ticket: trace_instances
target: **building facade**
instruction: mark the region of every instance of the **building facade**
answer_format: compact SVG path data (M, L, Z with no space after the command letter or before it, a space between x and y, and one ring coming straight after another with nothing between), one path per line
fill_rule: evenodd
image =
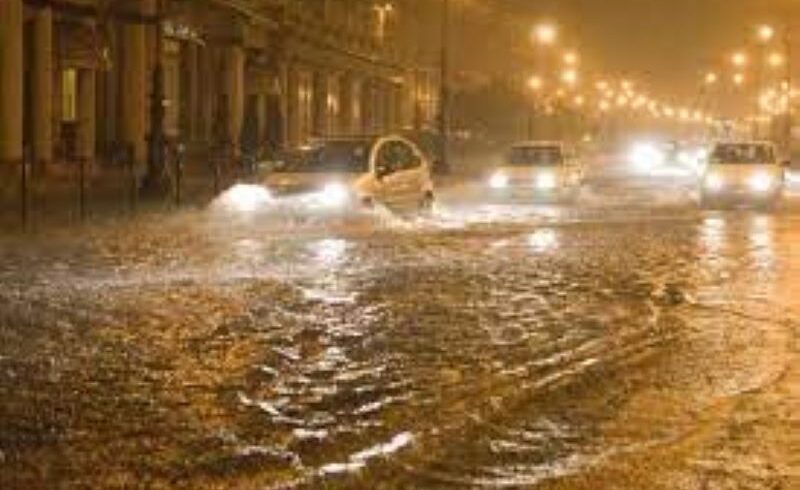
M155 66L160 62L163 69L165 132L200 156L219 144L248 149L274 149L302 144L312 138L385 132L432 126L437 116L436 49L417 34L425 0L376 1L372 0L1 0L0 5L0 163L19 162L27 149L36 165L44 166L76 157L103 161L122 145L131 148L137 163L145 161Z

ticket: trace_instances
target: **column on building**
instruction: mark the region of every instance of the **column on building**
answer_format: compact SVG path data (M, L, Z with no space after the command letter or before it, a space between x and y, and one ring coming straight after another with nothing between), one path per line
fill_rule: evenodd
M389 80L384 83L385 90L384 97L384 102L385 112L384 116L385 124L385 132L396 132L399 128L397 121L397 86L394 81Z
M354 75L351 84L353 93L351 103L351 116L350 131L354 134L364 134L364 125L363 121L364 115L364 108L363 99L364 85L362 80Z
M340 135L344 132L340 123L341 99L341 75L330 75L327 80L326 113L326 135Z
M363 134L370 134L375 132L374 117L375 117L374 96L374 85L373 80L369 78L365 78L362 82L361 99L361 129Z
M416 90L414 77L412 73L408 73L404 79L403 83L400 88L399 93L400 120L401 124L404 128L416 128L416 117L415 113L416 97Z
M109 57L103 60L102 71L97 72L96 111L96 121L103 121L97 128L98 148L105 157L110 157L114 146L117 142L117 104L119 92L119 70L114 69L120 65L117 38L117 30L116 25L111 30L108 48L104 55Z
M245 90L244 85L245 61L245 52L243 47L239 45L233 45L226 50L225 63L225 93L228 105L228 141L232 142L237 152L240 148L240 141L244 115L244 106Z
M199 134L198 128L201 116L199 105L200 63L199 48L197 44L193 42L186 42L181 45L181 108L180 114L181 120L181 136L184 142L193 142L197 141Z
M328 120L328 109L329 87L329 75L326 70L320 68L313 73L313 114L312 131L314 136L323 137L329 135Z
M38 166L45 165L51 162L53 157L53 84L54 80L53 65L53 14L50 6L43 6L35 11L32 23L32 31L31 88L32 92L31 103L31 146L33 159Z
M373 126L373 132L378 134L386 132L386 83L383 79L375 78L373 86L373 105L374 109Z
M78 71L77 114L78 119L77 152L78 157L92 161L95 157L96 137L96 73L94 68L85 68Z
M213 139L213 123L215 111L215 101L217 100L214 81L216 72L215 67L213 47L206 45L199 48L199 72L198 89L199 93L197 115L197 128L198 140L204 142L207 147Z
M340 75L339 82L339 102L338 125L341 134L348 135L353 135L353 112L354 86L352 73L345 72Z
M22 0L1 0L0 5L0 163L20 161L23 155L23 5Z
M284 91L285 96L286 114L286 139L289 147L297 146L301 141L300 128L300 97L300 76L298 68L295 64L289 64L286 69L286 87Z
M120 136L121 142L132 147L134 160L138 165L146 160L146 126L148 107L148 78L149 74L147 56L147 29L142 19L130 18L123 21L121 39L122 51L120 81L120 94L121 98L119 118ZM146 15L153 13L154 0L138 0L139 14Z

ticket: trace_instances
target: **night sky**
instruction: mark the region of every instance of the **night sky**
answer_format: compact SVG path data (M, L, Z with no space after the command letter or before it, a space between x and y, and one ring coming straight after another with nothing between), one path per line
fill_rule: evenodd
M565 45L575 47L581 51L589 69L645 79L653 91L678 97L687 96L697 90L697 83L705 70L712 66L723 64L723 58L736 49L746 46L756 24L768 22L778 26L787 19L796 18L796 38L800 38L800 15L787 15L790 9L800 11L797 0L462 0L470 4L467 8L473 15L463 14L462 20L473 29L478 26L486 30L486 36L468 36L463 45L468 47L459 59L466 66L477 68L482 65L488 69L513 70L524 66L520 59L497 55L502 49L511 46L518 52L529 48L524 44L527 27L539 19L552 19L560 24Z

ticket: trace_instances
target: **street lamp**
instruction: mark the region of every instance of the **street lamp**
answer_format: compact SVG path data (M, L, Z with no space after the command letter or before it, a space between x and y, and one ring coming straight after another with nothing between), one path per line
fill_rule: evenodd
M623 79L620 84L623 90L627 92L631 92L633 89L633 84L630 80L624 79Z
M769 25L765 24L758 26L756 31L758 39L763 43L768 43L774 38L775 34L775 29Z
M563 60L566 65L570 66L574 66L578 64L579 58L576 52L572 51L567 51L563 56Z
M731 62L734 66L739 67L743 67L747 64L748 60L746 52L739 51L731 54Z
M537 93L541 91L544 85L544 82L542 78L536 75L529 77L527 84L529 88L533 91Z
M713 72L708 72L705 77L705 81L706 85L712 85L716 84L718 80L718 76L717 74Z
M440 136L440 164L442 171L447 173L450 169L449 152L450 120L450 68L449 64L450 34L450 0L442 0L441 23L441 46L440 69L440 98L439 102L440 106L439 122Z
M561 75L561 79L564 84L570 87L574 87L577 84L579 77L577 70L571 68L563 71Z
M141 190L144 194L161 197L167 194L171 186L171 178L167 175L166 164L166 158L165 111L164 69L162 60L163 52L163 39L164 7L163 0L159 0L156 4L157 9L156 16L157 23L156 28L155 48L156 54L152 74L150 101L150 125L148 139L147 171L143 181Z
M768 55L767 60L768 65L772 68L779 68L783 66L785 62L785 58L784 55L778 52L773 52Z
M558 37L558 29L553 23L540 23L533 27L533 38L536 43L546 46L553 45Z
M745 81L745 77L743 73L735 73L733 76L733 83L738 86L739 86L743 85Z

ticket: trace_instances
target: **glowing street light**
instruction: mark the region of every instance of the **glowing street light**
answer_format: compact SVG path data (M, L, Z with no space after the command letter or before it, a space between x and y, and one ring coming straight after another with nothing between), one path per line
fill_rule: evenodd
M737 73L733 75L733 83L738 86L739 86L743 85L745 81L745 77L743 73Z
M563 56L563 60L566 65L570 66L574 66L578 64L579 58L576 52L572 51L567 51Z
M576 95L574 99L574 104L579 107L583 107L585 104L585 98L581 95Z
M629 80L626 79L621 81L621 86L623 90L627 92L631 92L633 89L633 83Z
M534 75L529 78L527 82L528 86L532 91L536 92L540 92L544 86L544 82L542 78L538 76Z
M705 82L707 85L711 85L716 84L718 80L718 76L715 72L710 72L705 75Z
M775 30L772 26L764 24L757 27L757 37L761 42L766 43L772 40L775 35Z
M731 59L732 64L737 67L743 67L747 64L748 60L746 53L740 51L732 54Z
M579 76L577 70L573 69L567 69L562 72L561 77L562 82L567 85L571 87L576 85L578 81Z
M533 27L533 39L539 44L548 46L554 44L558 36L558 29L553 23L540 23Z
M778 68L784 65L785 61L784 55L778 52L773 52L768 55L767 60L768 65L773 68Z

